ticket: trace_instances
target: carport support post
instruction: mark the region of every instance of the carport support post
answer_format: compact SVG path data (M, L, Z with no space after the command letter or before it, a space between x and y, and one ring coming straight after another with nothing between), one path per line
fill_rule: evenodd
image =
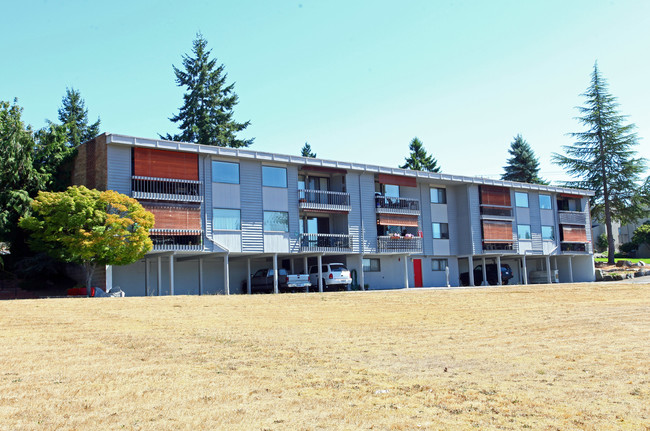
M487 286L488 284L487 280L486 267L486 261L485 257L482 257L482 277L483 279L481 285L483 286Z
M468 256L468 263L469 269L468 267L469 281L469 285L471 286L475 286L474 273L473 269L474 265L473 260L473 256Z
M275 294L279 293L278 284L278 269L277 258L277 254L273 254L273 284L274 292Z
M147 259L145 259L145 296L149 296L150 288L150 261Z
M550 260L550 256L546 256L546 262L547 276L547 280L548 284L551 284L552 280L551 275Z
M570 283L573 283L574 280L573 279L572 260L572 256L569 256L569 279Z
M358 283L359 281L360 290L365 290L365 277L363 265L363 261L364 257L362 253L359 256L360 264L359 269L360 267L359 274L359 278Z
M171 254L169 260L170 283L170 295L173 296L174 294L174 256L175 255Z
M404 258L404 283L405 289L409 289L408 270L408 255L405 255Z
M523 269L523 282L526 286L528 284L527 273L526 258L525 253L522 258Z
M305 255L303 258L303 274L309 274L308 269L308 259ZM309 284L306 288L306 292L309 293L309 288L310 288Z
M502 279L501 264L501 260L500 255L498 255L496 256L497 276L497 283L498 285L502 285Z
M157 257L157 294L159 297L161 293L162 273L162 260L160 255L158 256Z
M229 276L229 253L224 254L224 292L226 295L230 295Z
M317 257L318 275L318 288L320 293L324 292L323 291L323 281L322 276L323 278L322 269L322 255L319 254Z
M251 259L249 258L247 258L247 293L249 296L252 292L251 279Z
M200 256L198 260L199 268L199 295L202 295L203 291L203 258L201 257Z
M294 260L292 257L290 260L290 270L291 274L295 274L295 269Z

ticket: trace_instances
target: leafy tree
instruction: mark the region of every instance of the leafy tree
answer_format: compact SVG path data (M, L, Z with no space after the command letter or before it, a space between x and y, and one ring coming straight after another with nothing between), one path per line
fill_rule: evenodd
M641 225L642 226L637 227L633 233L632 242L638 246L644 244L650 247L650 221L647 221Z
M539 177L539 162L529 144L523 138L519 133L514 139L508 152L512 157L506 162L508 163L504 168L505 172L500 179L504 180L538 184L549 184Z
M80 186L68 188L65 192L40 192L32 203L32 215L21 219L20 226L31 233L29 244L34 250L44 252L58 260L82 264L86 273L86 284L89 293L93 274L97 265L123 265L132 263L143 257L145 253L152 249L152 242L147 234L154 224L154 216L143 208L136 200L114 191L99 191Z
M440 168L437 164L436 160L432 155L428 155L421 141L416 137L409 143L410 156L404 159L406 163L399 168L433 172L440 172Z
M597 237L596 244L596 249L597 251L602 253L604 251L608 249L607 235L606 233L602 233Z
M238 123L233 118L233 108L238 102L238 97L234 91L234 84L226 85L227 74L224 73L224 64L217 66L216 59L210 59L211 51L206 49L208 41L199 33L193 43L193 56L183 55L183 70L173 66L177 85L187 88L187 92L183 95L184 102L177 115L170 118L172 122L179 123L180 134L161 136L162 138L208 145L234 147L248 147L254 139L243 140L236 137L236 133L241 132L249 126L250 122Z
M36 132L35 141L34 166L41 176L42 184L42 189L48 191L64 191L71 183L72 168L76 152L76 148L71 147L68 141L69 137L67 128L63 125L59 125L50 122L46 127Z
M31 128L25 125L21 119L22 110L15 99L13 105L8 102L0 101L0 241L12 244L19 235L17 224L20 217L29 211L30 197L34 195L40 186L40 177L33 166L33 160L34 140Z
M96 122L92 124L88 124L88 111L85 106L85 102L81 97L80 92L72 88L66 88L66 94L62 100L62 105L58 112L58 117L61 124L65 127L68 140L67 145L72 148L76 148L82 143L87 141L98 135L100 130L100 119L98 118Z
M639 193L640 176L645 171L645 159L635 157L633 147L639 143L632 124L625 124L626 116L620 115L617 108L616 98L609 94L606 80L601 76L596 63L594 67L589 88L583 94L586 98L586 104L578 108L581 115L578 120L586 127L586 131L570 134L578 140L571 146L562 147L567 155L553 154L553 161L566 169L569 174L578 180L566 182L568 186L590 189L596 193L591 199L592 215L598 220L605 220L608 242L608 263L613 264L615 248L612 226L613 219L623 224L636 220L643 214L643 204L647 197Z
M316 158L317 156L317 154L313 152L312 151L310 144L309 145L306 141L305 143L301 150L301 156L305 157Z

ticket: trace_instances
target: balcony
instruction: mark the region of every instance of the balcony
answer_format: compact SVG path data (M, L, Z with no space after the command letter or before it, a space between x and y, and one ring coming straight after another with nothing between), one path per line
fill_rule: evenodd
M506 206L493 206L481 205L480 210L481 218L500 219L507 219L509 220L513 218L513 212L512 207Z
M302 190L298 190L299 196L299 209L307 210L341 212L348 212L351 210L349 193L329 191L300 189Z
M587 225L587 213L579 211L558 211L559 224L576 225L584 226Z
M414 215L420 215L420 207L418 199L410 199L406 198L383 196L379 195L375 196L376 214L391 214Z
M422 253L422 238L418 237L414 237L402 236L398 237L394 236L378 236L377 243L378 252L383 253Z
M353 246L352 235L344 234L301 234L300 239L301 251L328 252L351 252Z
M153 243L153 251L200 251L203 249L202 240L202 230L165 229L150 229L149 235Z
M132 197L137 199L170 201L199 203L203 201L201 182L194 180L184 180L138 176L132 176Z
M511 241L501 241L491 240L482 242L483 253L487 254L492 253L498 254L502 254L505 252L509 252L518 253L518 243Z

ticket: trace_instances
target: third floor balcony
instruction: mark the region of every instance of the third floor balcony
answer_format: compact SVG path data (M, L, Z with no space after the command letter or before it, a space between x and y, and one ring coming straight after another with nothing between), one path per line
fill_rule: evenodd
M375 198L376 214L392 214L415 215L420 215L420 204L417 199L413 199L380 195L376 195Z
M583 226L587 225L587 213L582 211L564 211L560 210L558 213L559 224L579 225Z
M138 199L155 200L198 203L203 202L202 187L201 181L137 176L132 176L132 197Z
M298 190L299 198L299 208L305 210L340 212L348 212L351 210L349 193L320 190L301 189Z

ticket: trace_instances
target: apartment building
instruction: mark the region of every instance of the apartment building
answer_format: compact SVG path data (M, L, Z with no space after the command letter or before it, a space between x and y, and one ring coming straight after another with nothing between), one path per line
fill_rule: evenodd
M594 280L593 253L588 202L590 191L410 170L312 158L110 134L103 134L79 147L73 174L73 183L99 189L111 189L133 197L155 215L155 225L150 233L155 248L142 259L132 265L108 267L97 277L109 286L120 286L129 296L195 294L224 294L245 293L252 273L261 268L282 268L301 274L311 266L321 268L323 263L343 263L353 272L353 284L371 289L459 286L463 272L471 285L491 283L577 282ZM512 272L510 280L502 280L501 266L508 266ZM489 268L498 273L491 281ZM324 289L321 281L312 290Z

